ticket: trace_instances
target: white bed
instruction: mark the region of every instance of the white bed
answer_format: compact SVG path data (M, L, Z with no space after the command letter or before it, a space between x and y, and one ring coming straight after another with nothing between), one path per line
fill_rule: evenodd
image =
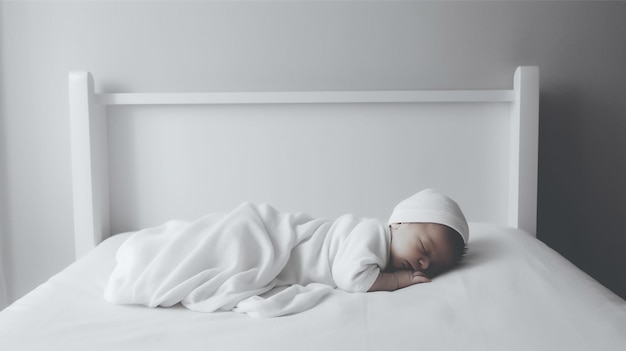
M313 349L558 350L620 350L626 348L626 303L535 238L536 224L538 103L538 68L523 67L516 69L513 89L482 91L223 93L161 93L139 94L95 93L92 77L86 72L70 73L70 96L75 194L76 262L0 313L0 350L78 350ZM302 210L318 216L332 217L347 212L386 219L394 204L424 187L436 187L458 200L471 223L469 250L460 267L426 283L392 292L354 294L336 291L309 311L278 318L256 318L232 312L196 313L179 306L168 308L111 305L103 300L103 292L115 263L115 251L130 234L109 235L156 225L173 218L194 219L207 212L229 210L242 201L269 202L286 211Z

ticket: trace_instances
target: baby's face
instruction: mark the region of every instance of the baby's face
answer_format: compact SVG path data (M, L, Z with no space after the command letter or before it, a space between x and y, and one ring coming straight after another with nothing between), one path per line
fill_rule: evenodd
M441 224L429 223L397 223L391 225L392 236L390 253L391 253L390 263L395 270L402 270L419 271L424 273L430 277L432 277L452 267L456 261L453 250L451 235L458 235L449 228Z

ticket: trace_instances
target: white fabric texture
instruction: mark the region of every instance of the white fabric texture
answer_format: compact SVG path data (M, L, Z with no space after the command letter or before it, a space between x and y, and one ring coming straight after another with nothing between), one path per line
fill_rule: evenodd
M152 307L160 306L169 307L179 303L192 310L206 312L233 310L257 316L271 317L295 313L311 308L335 287L352 292L364 292L369 289L388 260L389 234L383 223L374 219L358 219L351 215L344 215L335 220L314 219L303 213L282 213L267 204L259 205L245 203L227 214L210 214L193 222L171 221L161 226L136 232L117 252L117 263L105 292L105 300L119 304L142 304ZM289 286L277 293L273 288Z
M469 227L466 219L458 204L450 198L434 189L425 189L406 199L399 203L394 209L389 219L389 224L407 222L437 223L445 225L453 229L460 234L465 244L469 242Z
M626 303L534 237L522 231L493 225L472 224L469 250L460 267L436 277L431 283L419 284L393 292L349 293L334 289L310 310L278 318L252 318L240 312L195 313L179 305L156 309L107 303L102 296L109 276L115 265L115 250L129 238L128 234L115 235L102 243L94 250L0 313L0 350L23 351L40 350L89 351L238 350L310 349L315 350L416 350L492 351L563 350L573 351L604 350L622 350L626 344Z

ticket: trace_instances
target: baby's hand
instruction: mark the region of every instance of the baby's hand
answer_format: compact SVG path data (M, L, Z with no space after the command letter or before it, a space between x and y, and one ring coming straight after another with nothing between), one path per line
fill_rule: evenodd
M399 270L392 273L396 276L397 282L397 289L399 289L412 285L420 283L426 283L431 281L425 274L419 271Z
M418 271L400 270L399 271L389 272L381 272L372 286L368 291L391 291L403 288L414 284L430 282L430 279L423 273Z

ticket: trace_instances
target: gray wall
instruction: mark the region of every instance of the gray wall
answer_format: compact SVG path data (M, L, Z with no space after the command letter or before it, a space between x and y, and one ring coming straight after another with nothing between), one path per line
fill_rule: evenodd
M624 94L626 51L626 2L463 2L183 2L0 2L0 229L10 300L16 299L73 261L72 213L67 83L67 71L86 68L100 78L96 88L103 91L188 91L455 88L481 87L486 89L510 87L512 72L517 65L539 65L541 74L538 236L544 241L622 297L626 297L626 254L626 186L622 183L626 176L626 100Z

